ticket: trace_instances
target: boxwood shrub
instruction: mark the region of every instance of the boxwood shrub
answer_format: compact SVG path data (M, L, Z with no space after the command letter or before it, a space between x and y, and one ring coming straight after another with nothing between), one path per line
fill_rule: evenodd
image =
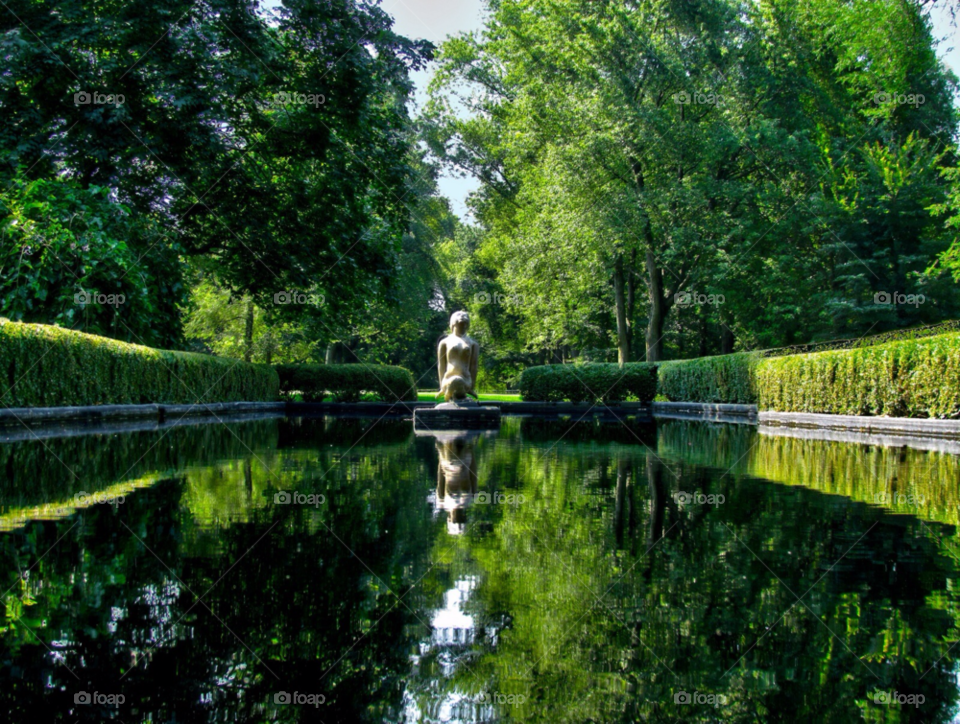
M524 401L616 402L633 398L645 402L651 401L656 393L657 365L644 363L633 363L622 366L608 363L577 365L549 365L527 368L520 376L519 390Z
M395 366L356 364L318 364L314 365L279 365L275 368L279 374L281 392L287 395L299 392L305 401L322 401L328 396L339 402L358 402L365 393L385 402L408 401L417 401L417 391L411 371Z
M762 358L759 353L737 353L726 355L660 363L658 373L658 393L671 401L737 404L757 404L756 369Z
M279 380L272 367L199 354L158 350L52 326L0 320L0 405L7 407L38 407L160 403L185 404L200 402L272 401L278 400Z
M894 342L871 347L765 359L757 368L757 386L760 409L776 411L953 419L960 418L960 332L940 336Z
M767 358L761 353L746 353L661 363L658 372L658 393L672 401L747 404L757 404L760 410L787 412L955 419L960 417L960 332L906 340L858 348Z

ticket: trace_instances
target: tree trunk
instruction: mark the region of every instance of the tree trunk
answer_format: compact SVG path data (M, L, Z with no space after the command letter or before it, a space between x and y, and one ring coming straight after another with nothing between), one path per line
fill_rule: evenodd
M253 345L254 311L254 306L252 298L246 299L245 314L244 352L243 357L244 362L250 362L252 357Z
M637 264L637 250L633 248L631 255L630 266L626 276L627 289L626 310L626 315L628 342L631 354L631 359L634 355L634 320L637 276L636 272Z
M615 501L614 522L616 545L618 549L624 549L624 535L628 501L627 489L630 464L625 455L617 459L617 481L615 491Z
M650 492L651 508L647 536L647 544L648 550L658 543L663 534L663 528L667 498L667 493L663 478L663 466L660 460L654 454L648 453L646 461L648 488Z
M630 362L630 346L629 333L627 325L627 303L625 285L625 276L622 256L618 255L615 264L613 281L614 285L617 329L618 347L618 361L621 366Z
M664 293L662 273L657 263L653 252L648 250L646 254L646 266L650 299L650 305L649 318L646 336L646 362L658 362L662 360L663 354L663 344L662 340L665 317L669 308L669 302Z
M337 342L332 342L327 345L325 356L325 364L336 364L336 358Z
M735 338L731 330L724 324L722 324L721 345L721 354L733 354Z
M701 309L699 316L699 357L704 357L708 355L708 327L706 315Z

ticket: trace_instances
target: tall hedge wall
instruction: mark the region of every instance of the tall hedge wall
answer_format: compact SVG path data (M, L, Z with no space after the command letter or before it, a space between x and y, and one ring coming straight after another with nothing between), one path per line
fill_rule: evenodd
M278 400L279 380L272 367L199 354L159 350L46 325L16 323L0 319L0 405L7 407L39 407L161 403L184 404L203 402L270 401Z
M658 369L658 393L673 401L739 404L755 404L757 400L756 379L756 368L761 359L759 353L739 353L727 355L661 363Z
M327 395L339 402L358 402L365 393L387 402L406 401L417 401L417 392L412 373L407 369L395 366L356 364L323 364L319 365L279 365L275 368L279 374L281 391L287 394L297 392L301 393L306 401L323 401Z
M655 397L657 384L657 368L655 364L633 363L622 366L609 363L595 363L580 365L549 365L526 368L521 375L519 387L523 401L613 402L634 398L640 401L649 402Z
M947 419L960 417L960 332L940 336L891 343L857 349L765 359L757 368L757 386L760 410L806 412L854 415L874 415Z
M661 363L658 373L658 393L673 401L755 404L762 410L792 412L952 419L960 417L960 332L938 336L893 342L861 348L769 358L763 358L761 353L744 353L682 361Z

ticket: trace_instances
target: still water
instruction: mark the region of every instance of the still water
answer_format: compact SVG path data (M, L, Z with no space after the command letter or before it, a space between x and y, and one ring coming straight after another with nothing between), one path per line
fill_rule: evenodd
M408 421L327 418L258 420L125 433L0 443L0 586L4 615L0 636L0 720L15 722L542 722L945 722L957 715L960 627L960 457L947 452L857 445L760 434L750 426L671 421L652 424L506 418L499 433L415 436Z

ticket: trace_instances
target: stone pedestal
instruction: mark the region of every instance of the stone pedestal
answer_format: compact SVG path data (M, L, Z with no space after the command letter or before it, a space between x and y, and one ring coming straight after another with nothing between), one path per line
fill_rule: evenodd
M447 402L439 404L433 408L419 408L414 410L414 430L462 430L499 429L501 413L499 407L480 405L471 399L452 402Z

